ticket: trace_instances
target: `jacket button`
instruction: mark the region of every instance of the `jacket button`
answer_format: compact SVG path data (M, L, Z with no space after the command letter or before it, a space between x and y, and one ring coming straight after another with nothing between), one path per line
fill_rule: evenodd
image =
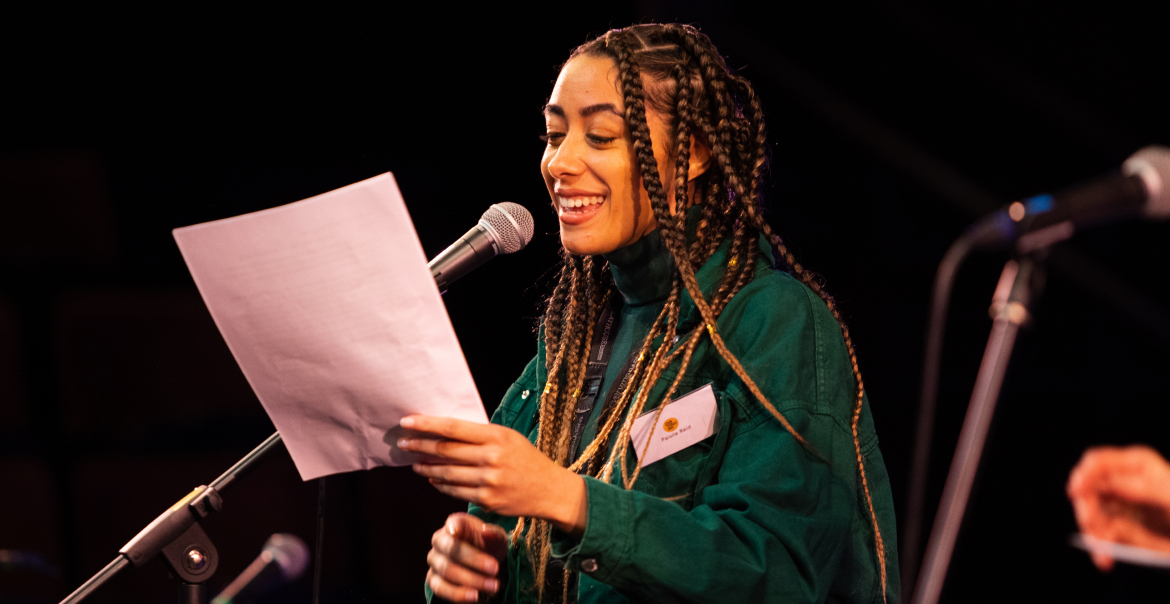
M583 572L591 573L596 571L598 569L598 565L595 559L589 558L582 561L580 565Z

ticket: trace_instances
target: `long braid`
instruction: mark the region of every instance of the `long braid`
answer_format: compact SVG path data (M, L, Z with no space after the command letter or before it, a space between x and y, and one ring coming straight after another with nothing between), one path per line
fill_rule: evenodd
M565 310L567 291L571 276L571 265L566 261L562 263L557 283L549 299L543 320L546 355L546 368L553 366L553 357L556 355L562 329L563 314Z
M610 46L616 48L617 60L626 111L626 120L634 136L634 149L640 168L644 187L647 191L667 249L674 259L686 289L698 309L715 348L752 393L799 443L811 450L811 446L767 399L734 355L727 348L716 328L716 319L699 286L685 251L685 244L675 219L670 213L665 193L662 189L645 114L644 96L640 71L622 44Z
M555 448L561 433L566 430L561 418L566 405L565 376L576 368L583 315L578 309L582 302L588 304L589 300L582 295L586 280L581 259L566 255L561 283L565 283L564 289L567 300L563 320L559 322L562 330L555 352L549 351L553 361L547 367L547 380L545 388L541 395L538 413L537 448L554 460L558 457ZM549 523L542 519L530 519L520 518L511 535L512 542L517 542L523 534L527 556L534 562L538 590L543 586L548 547ZM552 323L546 318L546 333Z
M851 419L851 429L861 482L875 537L875 544L879 561L883 598L885 602L887 587L887 574L885 548L868 483L859 435L859 423L864 397L864 383L849 329L841 316L834 300L823 288L818 277L803 268L758 212L759 187L767 160L766 128L761 103L754 89L746 79L738 76L729 76L745 99L752 118L750 122L754 130L754 138L746 147L756 150L751 159L747 190L737 197L753 226L764 234L785 260L792 273L805 285L814 291L827 306L840 328L844 339L856 385L855 403ZM699 37L691 35L683 38L694 40ZM712 78L711 83L719 82L718 78ZM701 56L709 56L705 53L695 53Z
M752 86L743 77L731 76L732 80L745 97L752 116L750 123L754 126L754 139L748 146L754 148L756 153L751 159L751 173L748 179L748 190L737 198L752 224L764 234L785 260L788 267L801 282L815 292L827 306L842 331L856 385L855 403L851 419L851 429L860 477L875 536L875 542L880 567L883 601L886 597L887 579L885 548L868 483L859 435L859 421L864 398L864 384L854 346L847 326L840 314L832 297L825 291L816 275L804 269L758 212L759 187L767 160L766 130L761 103ZM728 140L722 137L720 142Z

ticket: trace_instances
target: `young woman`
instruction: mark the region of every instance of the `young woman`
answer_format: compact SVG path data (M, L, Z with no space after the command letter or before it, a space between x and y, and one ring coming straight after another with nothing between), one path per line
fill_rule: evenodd
M429 457L413 468L443 492L471 502L470 514L454 514L433 537L426 586L434 595L451 600L622 602L626 601L719 602L894 602L899 598L890 489L848 331L816 278L799 265L761 216L761 177L767 158L761 106L748 82L730 71L707 37L687 25L640 25L610 32L578 48L563 67L545 109L547 147L540 166L559 220L565 261L542 322L536 356L506 395L489 426L418 415L403 419L403 426L436 435L399 443ZM644 465L645 441L631 442L636 418L668 432L680 428L668 403L694 390L688 413L717 413L711 435Z

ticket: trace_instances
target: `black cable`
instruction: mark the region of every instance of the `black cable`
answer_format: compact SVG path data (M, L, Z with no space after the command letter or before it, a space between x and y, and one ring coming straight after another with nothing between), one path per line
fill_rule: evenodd
M326 478L321 476L318 480L319 485L317 519L317 530L315 546L315 553L312 604L319 604L321 576L323 557L323 549L324 527L326 495Z
M936 271L926 335L919 408L907 501L906 512L902 517L903 532L900 539L902 578L902 589L912 594L919 564L922 525L932 437L938 393L943 338L951 293L958 268L973 249L977 237L969 231L960 237L947 249Z

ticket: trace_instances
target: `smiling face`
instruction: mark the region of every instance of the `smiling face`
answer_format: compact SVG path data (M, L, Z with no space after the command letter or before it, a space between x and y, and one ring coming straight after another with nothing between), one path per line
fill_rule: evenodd
M607 253L631 244L656 227L648 194L642 184L631 133L624 119L624 106L618 83L616 63L607 57L581 55L569 61L561 71L545 109L547 144L541 163L541 169L559 220L562 243L573 254L594 255ZM659 172L664 184L673 182L674 167L662 143L670 138L667 117L647 106L647 119ZM673 208L673 191L667 196Z

